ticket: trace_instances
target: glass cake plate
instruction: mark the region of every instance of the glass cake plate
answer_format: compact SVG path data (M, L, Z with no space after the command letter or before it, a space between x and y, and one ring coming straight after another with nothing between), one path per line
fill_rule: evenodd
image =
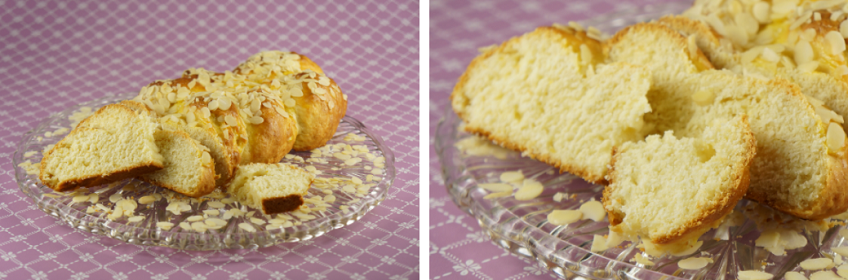
M40 161L45 147L56 143L65 136L72 123L68 118L85 106L93 111L102 106L135 97L135 92L103 98L74 106L43 121L23 136L13 157L16 180L22 192L31 199L39 209L77 229L113 238L133 244L170 247L191 250L204 250L257 248L270 246L284 242L296 242L314 238L357 221L386 198L388 190L395 178L394 156L378 136L367 129L364 124L349 116L343 118L333 138L323 147L312 151L292 152L281 161L306 168L316 174L316 179L305 198L305 206L316 211L304 210L281 215L268 215L237 202L226 194L217 192L195 200L135 179L131 179L81 190L70 194L57 193L39 182L36 167L28 175L26 164ZM125 215L116 219L110 219L110 210L114 210L117 203L137 205L131 217ZM353 157L361 160L350 160L345 156L337 157L333 155L342 152L346 145L354 148ZM144 196L152 196L156 201L145 205L139 202ZM189 206L175 207L173 201L182 201ZM159 226L163 222L170 222L172 227ZM196 222L205 223L196 227L191 227ZM324 150L321 154L313 153L317 150ZM118 202L122 200L131 200L135 202Z
M515 254L531 258L564 278L615 279L738 279L740 271L755 270L772 274L775 279L782 279L788 271L799 272L809 278L813 272L801 269L800 262L813 258L831 258L837 262L845 260L832 252L832 248L848 246L846 226L837 226L825 231L794 230L806 239L806 244L799 248L788 250L780 257L755 244L764 229L786 229L814 223L788 217L756 203L745 200L740 201L733 211L738 223L723 230L709 230L699 240L704 242L697 251L689 255L652 258L653 266L634 261L635 255L647 256L635 244L625 241L620 245L598 253L590 252L595 235L607 235L609 231L607 216L602 221L582 220L563 226L557 226L548 222L547 216L552 210L577 209L588 200L601 200L603 187L591 184L569 173L560 173L554 167L492 144L488 141L461 130L462 122L449 106L435 131L435 143L446 187L455 204L475 218L494 243ZM610 35L626 26L672 14L678 14L691 5L691 0L659 6L645 6L598 16L584 22L584 26L593 26ZM480 187L485 183L501 183L499 176L506 171L521 171L525 177L542 183L545 189L536 199L519 201L512 196L485 196L495 193ZM677 262L692 257L710 258L711 262L698 269L681 269ZM563 196L560 202L553 201L557 193ZM845 263L837 263L830 271L837 273L836 268ZM758 217L760 226L751 217ZM776 219L784 223L772 223Z

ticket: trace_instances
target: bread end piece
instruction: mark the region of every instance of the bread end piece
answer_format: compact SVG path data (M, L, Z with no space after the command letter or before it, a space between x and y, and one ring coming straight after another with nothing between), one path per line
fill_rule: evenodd
M644 136L644 115L651 110L646 95L651 85L651 73L645 68L622 63L599 65L603 60L600 42L587 36L585 32L565 28L541 27L534 31L511 39L497 47L491 48L473 60L454 88L451 99L453 109L466 124L466 131L485 137L501 146L521 152L530 157L547 163L597 184L604 184L612 147L627 141L637 141Z
M57 192L71 191L80 187L92 187L133 177L164 168L163 158L154 142L153 134L157 126L146 113L140 113L120 104L109 104L99 109L91 116L85 119L64 138L45 154L40 164L39 178L41 182Z
M313 175L294 165L279 163L274 164L253 163L238 166L235 177L227 187L227 191L240 202L256 209L260 209L266 214L273 214L297 210L303 203L303 199L314 180Z

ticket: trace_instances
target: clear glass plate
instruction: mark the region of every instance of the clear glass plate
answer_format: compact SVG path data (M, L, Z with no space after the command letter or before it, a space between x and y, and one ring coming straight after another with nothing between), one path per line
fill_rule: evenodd
M717 234L715 229L705 233L700 240L704 242L698 251L688 256L653 258L654 265L646 266L633 261L635 255L644 254L629 241L600 253L590 252L594 234L607 235L609 225L606 219L600 222L583 220L564 226L556 226L547 222L547 214L556 209L578 209L584 201L601 199L603 186L593 185L571 174L558 172L554 167L522 156L518 152L510 151L492 145L483 152L463 152L456 144L472 136L460 129L462 123L449 106L435 133L435 143L447 189L454 202L464 211L476 218L484 231L495 243L510 252L534 259L560 276L571 279L577 276L594 279L736 279L739 271L748 270L766 271L779 280L788 271L798 271L810 278L810 271L803 271L798 264L807 259L834 256L831 248L845 246L847 242L838 232L846 227L835 227L823 232L802 232L807 241L806 247L786 251L785 256L777 256L760 247L754 245L761 231L750 218L740 225L731 227L727 234ZM583 23L610 34L626 26L671 14L678 14L692 4L687 0L686 3L672 3L662 6L645 6L595 17ZM499 175L504 172L521 170L525 177L541 182L545 188L541 195L530 201L516 201L513 196L485 199L491 192L480 187L480 183L500 183ZM701 269L687 270L678 268L678 261L692 257L709 257L713 261ZM773 214L766 207L754 208L756 204L743 199L735 208L734 212L755 215L760 209ZM552 200L555 193L564 193L566 198L559 202Z
M130 223L126 216L114 221L108 218L106 212L85 213L92 201L73 202L73 197L56 193L38 181L37 175L28 175L24 167L18 165L27 160L34 162L40 161L44 148L61 140L67 133L46 137L45 133L72 126L68 116L83 107L91 107L93 111L104 105L132 98L135 93L107 97L74 106L43 121L23 136L13 157L16 180L22 192L33 200L38 208L77 229L106 236L134 244L160 246L191 250L211 250L235 248L255 248L271 246L283 242L296 242L314 238L357 221L386 198L387 192L395 177L394 155L382 142L381 138L367 129L364 124L349 116L343 118L334 136L325 147L338 144L363 145L377 158L385 157L384 167L377 171L373 162L361 155L362 161L348 166L343 160L333 157L319 157L327 163L310 162L311 152L293 152L281 161L302 166L312 165L323 173L316 175L316 180L357 177L371 188L359 190L344 189L340 186L325 185L320 189L314 184L306 197L327 196L325 190L330 190L336 199L323 211L310 213L306 216L286 215L291 224L284 227L268 227L270 219L279 218L276 214L267 216L237 202L229 203L220 208L212 207L209 202L215 199L189 199L190 210L176 215L167 209L169 202L162 199L146 205L138 203L135 215L144 217L142 221ZM135 179L130 179L79 191L77 195L89 195L96 194L98 203L110 208L116 204L109 199L119 197L137 200L143 196L158 194L165 196L176 194ZM204 216L204 210L219 209L219 215L206 214L206 218L221 218L227 210L236 208L244 212L256 211L252 217L245 215L228 219L226 225L219 229L211 229L204 232L184 229L178 225L195 215ZM175 225L167 231L157 226L157 222L170 222ZM370 182L366 179L369 175L380 180Z

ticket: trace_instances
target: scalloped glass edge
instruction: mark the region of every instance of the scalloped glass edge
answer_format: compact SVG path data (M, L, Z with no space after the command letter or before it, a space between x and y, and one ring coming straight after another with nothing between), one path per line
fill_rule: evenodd
M475 179L459 159L461 152L454 147L459 133L457 128L461 122L452 110L450 103L446 102L446 108L436 128L434 142L446 188L454 203L462 210L476 219L486 235L496 244L511 253L534 260L559 276L570 279L578 276L596 279L708 279L706 272L684 273L678 268L674 273L668 274L621 260L621 256L629 254L631 246L615 258L594 253L583 247L591 244L591 238L576 244L561 238L563 230L556 236L541 229L542 224L534 224L529 221L531 214L519 215L513 212L514 203L503 207L500 202L483 199L481 194L473 191L476 184ZM837 236L836 231L845 227L836 226L825 232L803 233L808 242L805 247L794 250L786 257L775 257L760 247L753 246L752 234L756 232L756 228L750 221L732 231L731 238L734 255L738 244L739 253L754 259L769 261L773 258L782 258L785 266L778 266L775 277L782 276L789 271L799 271L798 263L807 258L825 253L825 248L848 244ZM662 5L651 5L620 8L613 12L596 16L582 22L586 26L592 26L608 34L635 23L647 21L671 14L678 14L690 6L690 2L673 2ZM756 269L759 264L743 262L740 266L746 269ZM722 258L719 270L724 271L728 268L727 258ZM564 172L560 183L577 177ZM700 249L705 250L709 246L720 248L715 243L709 244L705 243ZM725 279L736 277L728 274L717 276ZM735 211L748 204L743 201L737 207ZM735 234L746 236L736 241ZM593 230L598 234L605 234L606 231ZM731 256L736 262L742 256Z
M88 106L94 110L105 105L132 98L137 93L126 93L106 96L73 106L61 112L51 115L22 136L13 155L13 168L15 168L15 179L21 191L32 200L37 208L78 230L108 237L131 244L200 251L226 249L252 249L273 246L281 243L305 241L318 237L332 230L344 227L357 221L387 198L388 191L396 178L395 158L391 150L386 147L381 137L367 129L363 123L349 116L345 116L341 122L340 128L345 124L352 126L354 131L365 135L385 158L385 177L369 190L368 194L360 199L363 203L350 206L348 212L337 211L332 215L326 215L289 227L268 230L263 227L251 234L241 231L234 233L230 229L222 233L207 231L202 233L196 232L163 233L160 228L139 227L90 215L66 205L52 205L43 198L41 189L50 189L33 179L18 165L24 161L23 155L31 145L32 140L48 131L51 124L62 118L66 118L81 107ZM337 132L333 139L341 136Z

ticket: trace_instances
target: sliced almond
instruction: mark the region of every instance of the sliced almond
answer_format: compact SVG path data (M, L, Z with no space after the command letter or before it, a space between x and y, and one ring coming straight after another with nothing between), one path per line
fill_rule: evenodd
M512 183L516 183L521 182L525 178L522 172L520 171L508 171L510 172L505 172L500 175L500 180L504 182Z
M706 267L706 265L713 261L711 258L701 257L696 257L692 258L689 258L678 261L678 267L682 269L691 270L697 270Z
M788 271L790 272L786 272L784 276L786 280L809 280L804 275L798 272L792 271Z
M635 254L633 258L634 261L645 266L653 266L654 264L650 259L646 257L641 254Z
M771 279L775 276L773 275L765 272L752 270L747 270L743 271L738 271L738 276L739 280L766 280Z
M838 124L834 122L830 122L828 126L827 135L827 143L828 151L833 154L837 153L844 147L845 143L846 135L842 127Z
M830 270L823 270L825 271L820 271L812 273L810 276L810 280L825 280L842 279L837 274Z
M520 201L533 199L539 196L543 192L544 188L542 184L538 182L533 180L525 179L524 184L515 194L515 199Z
M551 224L559 226L569 224L575 222L579 220L583 217L583 212L578 210L554 210L547 215L547 219Z
M595 234L593 240L590 250L590 251L595 252L600 252L604 251L608 249L607 242L607 238L601 235Z
M478 186L489 191L496 192L512 192L513 188L512 186L507 184L501 183L481 183L483 184L478 184Z
M833 267L833 261L829 258L812 258L814 259L809 259L801 262L800 265L801 268L807 270L817 270L828 269Z
M581 205L579 209L582 213L583 219L590 219L596 222L598 222L604 219L606 213L603 206L601 202L592 200L594 201L589 201Z

